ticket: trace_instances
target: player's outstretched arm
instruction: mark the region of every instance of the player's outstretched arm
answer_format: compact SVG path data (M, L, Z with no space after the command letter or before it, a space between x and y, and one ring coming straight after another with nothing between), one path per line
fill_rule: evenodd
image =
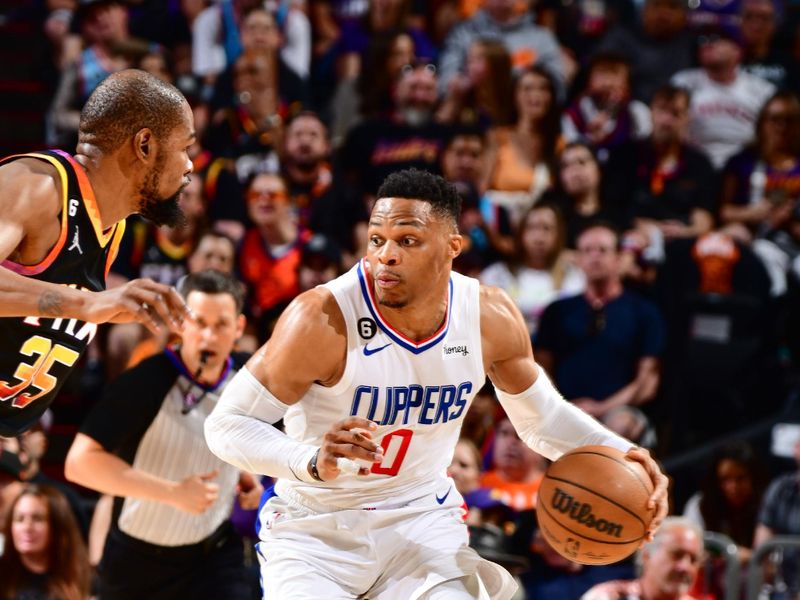
M368 420L353 417L334 423L320 445L298 441L290 438L272 425L282 419L291 405L299 401L312 384L333 385L342 375L345 364L347 345L346 327L340 310L331 293L324 288L317 288L301 295L293 301L280 318L269 342L256 353L225 389L215 409L205 423L206 440L212 452L222 459L245 471L276 477L310 482L335 478L339 474L337 457L375 461L378 447L367 434L361 433L356 429L369 430L372 426ZM315 458L316 472L309 467Z
M175 331L180 331L187 309L181 297L170 287L147 280L135 280L113 290L98 293L83 291L61 285L22 276L6 268L0 268L0 317L22 317L33 316L70 318L98 323L139 321L154 332L164 325ZM33 254L42 255L48 253L58 239L60 231L60 216L62 208L59 190L48 166L36 160L21 159L0 168L0 262L7 260L25 264L24 249L29 246L36 250Z
M484 361L487 373L495 385L498 398L521 438L531 448L554 461L567 451L586 445L604 445L614 447L626 453L629 458L642 464L652 479L654 490L649 502L656 512L650 531L651 535L666 515L668 510L667 495L668 480L648 452L614 433L574 405L564 400L542 369L535 363L526 325L514 302L501 289L481 286L481 326Z

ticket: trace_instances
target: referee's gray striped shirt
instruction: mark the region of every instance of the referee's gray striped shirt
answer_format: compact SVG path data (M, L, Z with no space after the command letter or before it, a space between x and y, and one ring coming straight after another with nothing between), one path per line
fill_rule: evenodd
M204 392L183 375L178 376L165 398L158 413L140 442L133 463L133 467L154 475L177 482L191 475L204 474L218 469L220 475L212 481L219 485L219 496L213 505L204 513L197 515L185 512L166 504L133 498L124 498L118 522L119 529L130 536L156 545L175 546L198 543L210 535L230 516L239 474L236 468L222 461L210 452L204 439L203 422L213 409L224 388L236 372L230 370L223 384L208 392L194 409L184 416L181 411L186 394L191 391L197 398Z

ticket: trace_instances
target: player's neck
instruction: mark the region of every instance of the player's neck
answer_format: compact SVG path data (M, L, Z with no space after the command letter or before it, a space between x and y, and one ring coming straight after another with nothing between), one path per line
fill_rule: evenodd
M128 177L123 174L114 158L103 154L97 147L86 143L78 144L75 160L84 168L97 202L102 228L107 229L128 216L133 212L129 200L135 193Z
M448 305L447 293L445 292L438 301L432 298L399 308L394 308L379 304L379 309L384 319L395 329L411 340L418 341L424 340L435 334L441 327L447 315Z

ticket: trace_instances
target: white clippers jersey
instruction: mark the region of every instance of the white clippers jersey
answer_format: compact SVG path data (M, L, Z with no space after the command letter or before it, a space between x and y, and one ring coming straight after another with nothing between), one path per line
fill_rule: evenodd
M474 396L485 381L481 347L478 280L451 273L447 314L441 329L425 341L413 342L392 328L382 317L374 295L364 259L347 273L325 285L337 300L347 326L347 357L343 376L335 386L326 387L315 384L301 400L290 407L284 418L286 434L298 441L319 446L332 423L352 415L371 419L379 425L372 438L384 447L384 461L374 465L369 476L359 476L342 473L335 481L311 484L281 479L275 487L278 495L318 510L395 506L432 492L444 493L446 470L451 461L463 419Z

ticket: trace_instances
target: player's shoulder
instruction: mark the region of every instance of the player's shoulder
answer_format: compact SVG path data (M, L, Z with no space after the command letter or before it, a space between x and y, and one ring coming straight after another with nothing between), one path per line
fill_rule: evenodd
M500 287L481 283L479 286L479 296L481 308L481 313L496 311L501 311L515 305L509 295Z
M501 288L494 286L480 284L479 291L481 334L484 342L499 337L506 339L514 337L527 338L527 329L522 316L517 306L507 293Z
M293 299L282 315L276 327L276 334L286 331L293 336L309 336L312 343L316 336L328 336L346 332L344 316L331 290L322 285L302 293Z
M3 206L6 214L11 210L39 217L50 208L54 210L60 210L58 173L55 167L47 162L30 157L22 157L0 165L0 188L3 192L0 196L0 202Z
M248 364L254 374L264 382L275 382L299 381L306 385L314 381L326 382L335 380L345 359L347 346L346 325L341 311L331 291L323 287L318 287L301 294L293 300L280 317L268 342ZM268 386L276 394L278 389Z

